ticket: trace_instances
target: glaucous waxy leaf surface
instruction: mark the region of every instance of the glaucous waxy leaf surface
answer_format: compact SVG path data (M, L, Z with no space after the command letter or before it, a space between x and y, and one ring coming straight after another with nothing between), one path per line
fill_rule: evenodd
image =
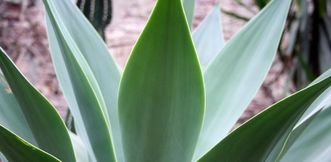
M7 157L5 158L9 161L16 162L32 161L30 162L59 162L61 161L51 155L39 149L25 141L8 130L2 126L0 124L0 151Z
M329 77L318 83L304 89L291 96L286 98L270 107L247 122L232 132L200 160L202 162L229 161L243 161L247 162L266 161L270 161L270 162L279 160L279 156L282 149L278 143L285 143L285 142L293 128L302 115L317 97L326 89L331 86L331 77Z
M194 160L198 160L203 155L213 147L227 135L248 105L261 85L270 67L275 56L284 27L291 0L273 0L254 18L250 20L247 25L230 40L225 45L220 53L209 65L204 73L206 93L206 109L203 128L200 137L195 154Z
M26 141L34 145L38 145L37 144L31 131L27 121L26 120L23 112L17 101L4 77L0 71L0 125L8 129L14 133L18 136L22 138Z
M189 26L190 28L193 22L194 17L195 5L195 0L182 0L183 5L186 17L187 22Z
M297 124L297 126L298 126L306 120L308 119L314 114L322 109L331 105L331 87L330 87L327 89L319 95L319 96L310 106L303 115ZM316 84L322 80L331 76L331 69L329 69L329 70L325 72L313 81L310 85Z
M68 132L61 118L54 107L48 102L46 98L39 93L25 78L19 71L14 64L1 48L0 51L0 66L3 73L9 85L19 104L28 125L32 133L36 143L38 147L57 157L59 159L65 162L75 161L75 158L73 149Z
M331 113L331 108L329 107L320 112L315 116L313 116L313 120L309 124L300 134L299 136L295 138L293 142L289 148L280 159L281 162L299 161L302 162L321 162L330 161L331 159L330 150L331 152L331 117L330 119ZM293 133L297 133L297 131L300 131L300 125L297 130L295 129Z
M5 80L4 76L3 76L0 71L0 125L9 130L16 135L28 142L32 145L37 146L37 143L26 120L24 116L24 114L15 97L12 93L7 82ZM74 151L75 153L76 161L83 162L88 162L88 156L87 151L84 144L82 142L79 137L69 132ZM0 158L2 161L1 157L0 155ZM4 161L2 162L6 162L8 161Z
M115 147L116 156L118 161L124 161L121 144L121 137L119 128L117 107L118 103L118 92L120 77L120 73L116 64L108 51L107 47L94 28L76 6L76 5L69 0L45 0L44 3L47 3L50 7L48 18L51 13L54 17L55 22L48 22L47 28L52 59L59 82L70 109L75 119L75 126L77 129L79 135L92 153L91 143L88 138L87 128L83 121L82 114L79 112L78 103L85 99L80 98L73 89L73 85L80 84L80 80L76 81L70 79L68 69L72 68L73 64L67 65L65 63L62 56L64 54L61 50L63 41L56 36L55 31L56 30L67 33L71 40L68 46L75 49L80 51L74 55L80 55L79 57L83 58L85 66L82 70L88 69L93 73L90 77L94 78L92 83L94 86L93 90L98 94L98 100L104 100L105 106L102 110L107 122L111 127L111 133ZM58 25L58 29L54 29L54 23ZM93 119L85 119L90 121ZM88 118L95 118L91 116Z
M314 161L318 162L321 161L330 161L331 157L328 153L331 148L330 141L331 131L328 131L331 125L330 114L331 116L331 111L330 107L331 103L331 88L329 87L322 93L314 101L303 115L293 131L292 131L288 141L284 147L285 148L281 155L280 161L307 161L305 162ZM311 85L315 84L331 76L331 68L312 82ZM310 122L307 124L305 123Z
M216 5L208 14L203 20L197 28L193 31L192 36L197 53L199 57L200 64L202 68L206 68L207 66L215 57L221 50L225 43L224 39L224 35L222 29L222 27L220 23L221 17L220 9L220 5Z
M120 122L123 138L123 143L126 160L129 162L145 162L149 161L166 162L172 161L189 162L192 158L201 127L204 110L204 93L202 76L197 57L186 21L180 0L158 0L151 16L143 32L133 50L124 72L120 87L119 100L119 114Z
M83 142L80 137L75 134L70 132L69 134L71 138L71 142L72 141L75 154L76 160L78 162L90 162L92 161L91 157L90 157L87 149L85 144Z
M53 44L54 49L57 50L58 54L62 55L62 59L57 61L62 61L69 75L69 79L72 83L72 90L76 99L78 107L71 108L73 115L77 117L76 120L82 126L77 128L78 132L82 132L82 128L84 133L80 133L81 137L87 141L87 146L93 159L99 161L115 161L115 157L111 135L109 117L107 112L106 105L103 99L100 88L92 71L88 63L74 40L71 36L66 28L61 21L57 21L59 16L57 11L53 3L56 1L44 1L46 10L48 15L47 19L50 29L49 35L51 41L57 41L57 44Z
M293 130L292 130L287 138L286 142L278 142L278 146L282 147L282 148L278 155L278 159L281 159L288 151L293 145L295 142L302 134L306 129L318 115L319 114L321 113L321 110L314 113L306 120L302 122L299 126L295 126Z

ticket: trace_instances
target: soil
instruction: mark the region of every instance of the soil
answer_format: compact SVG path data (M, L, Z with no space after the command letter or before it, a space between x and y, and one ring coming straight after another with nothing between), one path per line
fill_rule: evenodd
M41 2L37 0L27 2L27 0L0 0L0 46L7 51L24 74L57 108L62 116L65 116L67 105L60 89L59 88L49 54L47 38L44 21L44 14ZM106 30L106 41L112 55L120 66L124 67L131 50L139 35L143 29L156 0L113 0L113 19L111 24ZM241 123L264 108L278 100L285 95L283 88L287 83L287 74L282 70L283 64L276 59L275 63L270 71L266 80L247 110L243 115L239 122ZM241 29L245 22L224 14L221 19L226 40L230 39L233 34ZM216 0L197 0L195 18L193 22L195 28L199 23L207 14L216 2ZM255 14L241 7L232 0L222 0L221 3L223 9L232 11L243 14L249 18ZM255 11L258 10L251 4L251 9ZM246 3L250 4L249 0Z

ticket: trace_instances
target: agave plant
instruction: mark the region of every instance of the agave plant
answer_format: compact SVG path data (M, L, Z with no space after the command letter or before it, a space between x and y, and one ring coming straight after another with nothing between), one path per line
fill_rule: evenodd
M215 7L191 36L188 23L180 0L158 0L149 20L134 48L123 73L113 60L101 38L81 12L71 1L61 0L44 0L46 12L49 41L53 61L61 86L74 118L77 134L70 132L66 127L55 109L23 76L4 52L0 52L0 66L4 75L0 85L0 150L3 161L47 161L82 162L89 161L110 162L114 161L123 162L161 162L178 161L182 162L197 161L207 162L224 161L317 161L327 161L331 159L329 154L325 153L330 146L330 115L329 102L331 79L331 71L327 72L306 88L271 106L233 131L233 126L254 96L270 68L278 46L290 5L290 0L273 0L237 34L223 46L223 40L219 25L219 5Z

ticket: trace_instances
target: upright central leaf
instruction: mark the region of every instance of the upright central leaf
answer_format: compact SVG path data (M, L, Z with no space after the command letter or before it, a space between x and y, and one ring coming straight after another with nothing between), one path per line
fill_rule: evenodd
M124 72L120 87L119 100L119 116L123 139L124 150L126 159L129 162L133 161L137 162L156 161L160 162L167 161L191 161L198 136L201 128L204 109L204 96L203 81L195 50L191 39L180 0L159 0L145 28L134 49Z

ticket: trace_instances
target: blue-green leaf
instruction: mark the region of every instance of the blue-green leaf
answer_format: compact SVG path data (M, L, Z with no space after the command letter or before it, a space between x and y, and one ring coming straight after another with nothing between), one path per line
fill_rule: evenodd
M331 133L330 129L331 125L331 108L327 108L318 113L316 117L313 116L313 120L304 130L299 136L292 139L292 143L290 147L282 157L279 161L283 162L297 161L304 162L323 162L331 160L330 152L331 148ZM301 124L298 128L293 131L294 134L300 131Z
M133 50L124 72L120 87L119 100L119 114L123 137L123 146L127 161L142 162L150 161L157 162L165 162L174 161L187 162L191 161L199 134L202 123L204 108L204 93L202 76L196 54L182 8L181 0L158 0L157 4L143 32Z
M318 83L306 88L283 100L273 105L244 124L232 132L215 147L203 157L200 161L206 162L223 161L244 161L248 162L265 161L278 161L278 159L283 147L279 147L279 144L284 144L293 128L302 115L317 97L326 89L331 86L331 77L330 77Z
M191 26L193 21L194 15L195 4L195 0L182 0L183 5L186 17L186 19L189 25L190 28Z
M12 91L16 98L19 104L24 116L36 142L38 147L57 157L59 159L66 162L70 162L75 161L74 153L70 138L66 128L62 120L54 107L48 102L46 98L39 93L25 78L18 70L14 64L4 52L1 48L0 50L0 66L4 75L8 82ZM11 107L7 107L8 110Z
M199 57L200 65L204 68L206 68L210 61L214 59L217 54L219 54L225 43L222 28L220 21L221 20L220 5L216 5L208 14L200 24L193 32L192 35L195 46L196 49Z
M74 115L77 131L87 145L90 155L94 160L101 161L115 161L115 157L113 145L111 137L110 122L106 105L101 90L89 63L86 58L82 53L82 50L70 33L67 27L59 18L57 5L58 5L57 1L49 1L45 0L44 2L48 17L49 36L51 43L52 41L51 47L55 53L53 55L57 54L63 57L61 58L58 57L53 61L64 66L59 70L63 70L62 81L67 81L67 85L69 89L69 99L76 99L71 110L72 114ZM69 6L64 5L62 9Z
M16 162L22 162L26 161L33 162L59 162L61 161L51 155L39 149L28 143L8 130L2 126L0 124L0 151L5 155L7 160L9 161Z
M221 52L210 64L205 71L204 75L206 91L206 111L204 119L204 124L194 158L196 160L213 147L227 135L255 95L262 83L274 59L278 46L284 27L291 0L273 0L254 18L238 33L232 39L226 43Z
M58 0L54 1L50 1L50 6L54 12L52 12L58 24L62 24L59 30L63 31L66 30L71 37L72 41L79 50L81 55L86 61L93 74L96 81L100 88L101 93L107 109L105 113L109 118L111 129L117 160L124 161L123 156L121 142L121 138L118 120L118 98L117 100L120 77L120 73L117 66L112 57L109 53L106 45L95 30L94 28L76 6L75 4L68 0ZM62 58L62 54L58 43L54 34L54 30L49 23L48 27L50 50L51 48L51 54L56 73L65 96L75 119L75 120L79 120L80 116L77 112L78 109L76 96L73 90L73 84L77 84L69 79L69 75L67 71L67 68ZM80 129L79 133L85 143L89 143L84 126L80 126L81 120L76 122L76 127Z
M24 114L16 99L11 90L3 75L0 72L0 124L28 142L34 145L38 145L34 138L32 131L31 131L27 121L24 116Z

